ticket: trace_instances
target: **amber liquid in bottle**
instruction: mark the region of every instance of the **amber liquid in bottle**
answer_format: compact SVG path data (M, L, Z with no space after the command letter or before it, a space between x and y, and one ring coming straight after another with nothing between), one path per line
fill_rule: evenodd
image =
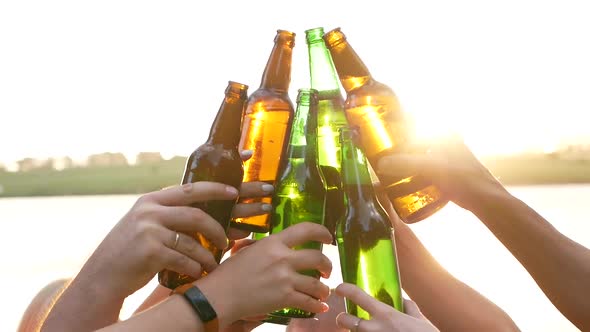
M203 181L219 182L239 189L243 176L243 163L237 148L239 140L242 117L247 95L247 85L230 81L226 90L225 97L210 131L209 139L195 150L191 154L187 160L181 184ZM227 233L232 211L237 199L231 200L213 200L196 203L192 206L200 209L216 220ZM159 272L158 279L160 284L171 289L196 280L191 276L182 274L166 269ZM189 234L194 237L200 245L212 253L218 263L222 260L223 250L219 249L200 233Z
M377 81L373 78L365 65L347 41L340 29L336 28L325 34L324 38L334 61L341 83L347 94L345 112L349 126L357 132L363 151L372 166L376 166L378 161L382 156L399 152L406 148L413 134L405 117L396 95L388 86ZM397 179L380 176L379 180L386 189L388 195L399 217L406 223L412 223L422 220L431 215L446 205L448 201L437 188L427 179L417 174L403 179Z
M275 39L275 44L266 66L260 87L249 97L244 116L242 131L242 135L239 146L239 150L253 150L253 156L244 163L244 177L243 182L250 182L259 181L274 185L277 178L281 160L286 150L287 141L289 136L294 115L293 104L288 94L290 81L292 50L294 43L295 34L284 30L278 30ZM232 227L258 233L267 233L270 228L270 213L244 218L236 218L232 220ZM240 203L264 203L271 204L272 197L269 193L268 197L240 199Z

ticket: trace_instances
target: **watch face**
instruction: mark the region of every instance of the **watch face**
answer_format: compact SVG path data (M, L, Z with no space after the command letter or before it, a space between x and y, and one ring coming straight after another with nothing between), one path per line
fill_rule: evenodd
M189 301L203 323L212 322L210 321L216 320L217 316L215 311L206 298L202 292L197 287L193 285L193 286L185 290L183 294L185 298Z

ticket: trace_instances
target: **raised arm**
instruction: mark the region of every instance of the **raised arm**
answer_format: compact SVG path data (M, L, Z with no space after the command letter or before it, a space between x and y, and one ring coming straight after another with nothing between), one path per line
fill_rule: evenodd
M519 329L512 320L502 309L478 292L452 275L442 266L435 259L421 242L408 225L404 224L397 216L386 196L381 196L380 200L389 215L393 225L403 290L419 305L420 309L429 320L442 331L518 331Z
M291 250L295 246L300 245L308 241L317 241L328 244L333 240L330 233L325 227L312 223L301 223L257 242L231 256L216 269L205 277L194 282L204 295L216 313L220 330L243 318L259 316L284 307L295 307L316 313L328 311L328 306L324 303L329 293L329 287L315 278L302 275L297 271L316 268L326 279L331 274L332 265L328 258L318 250L309 249L301 250ZM203 324L195 311L181 295L172 295L163 302L128 319L99 330L103 332L118 331L205 331ZM237 275L244 276L236 283Z
M421 174L432 180L446 196L458 205L474 213L514 256L530 274L541 289L559 311L581 330L590 330L590 270L590 250L563 235L546 220L531 208L508 192L502 185L477 159L462 141L455 139L434 149L432 153L425 155L410 154L385 156L380 161L377 172L391 177L401 177L411 174ZM403 250L405 240L400 238L399 243ZM408 272L411 268L401 269ZM403 234L403 227L399 227Z

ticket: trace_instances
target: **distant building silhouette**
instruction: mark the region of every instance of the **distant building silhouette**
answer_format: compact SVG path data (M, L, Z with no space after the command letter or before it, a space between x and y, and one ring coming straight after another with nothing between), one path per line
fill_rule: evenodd
M32 158L25 158L18 161L17 162L18 167L18 171L23 172L31 171L31 170L35 169L35 160Z
M72 159L68 156L64 156L66 157L59 157L53 158L53 168L57 170L61 170L68 169L74 167L74 163Z
M127 166L128 162L127 158L121 153L115 153L105 152L107 153L95 154L88 156L87 167L98 167L119 166Z
M163 161L163 158L160 152L139 152L136 158L136 164L140 165L145 164L150 164L157 163Z

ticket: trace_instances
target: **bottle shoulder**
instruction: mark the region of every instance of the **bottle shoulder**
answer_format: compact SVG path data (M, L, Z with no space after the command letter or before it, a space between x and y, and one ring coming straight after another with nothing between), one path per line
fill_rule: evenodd
M182 183L202 181L222 182L234 186L238 186L242 181L244 170L244 165L237 148L225 148L220 144L213 144L205 143L197 148L188 158L186 164Z
M261 87L256 90L248 97L247 104L248 105L262 101L271 102L283 102L291 105L292 106L293 104L288 91L284 91L273 89L269 89Z
M245 114L250 114L262 111L267 112L287 112L294 116L295 110L292 100L287 93L280 93L276 91L264 89L258 89L248 98L248 102L246 104L246 109Z
M325 182L321 175L321 172L318 167L310 167L303 162L297 162L287 161L280 177L275 191L276 193L287 192L302 192L309 191L310 193L321 194L325 194L326 190Z
M354 89L347 92L347 100L351 97L372 96L397 97L394 91L387 85L383 83L374 80L370 80L367 84L362 85Z
M351 204L350 202L347 203L348 208L345 214L344 221L342 224L346 230L354 232L361 231L365 232L369 231L387 233L391 233L391 224L387 215L383 209L373 201L364 201Z
M376 82L377 83L363 86L348 93L345 103L345 109L347 109L367 105L387 105L388 110L401 111L401 106L397 96L392 89L382 83Z
M244 164L239 153L237 146L227 147L222 144L216 144L207 142L203 144L193 151L187 160L195 162L199 160L205 160L221 162L227 162L240 161L234 164Z

